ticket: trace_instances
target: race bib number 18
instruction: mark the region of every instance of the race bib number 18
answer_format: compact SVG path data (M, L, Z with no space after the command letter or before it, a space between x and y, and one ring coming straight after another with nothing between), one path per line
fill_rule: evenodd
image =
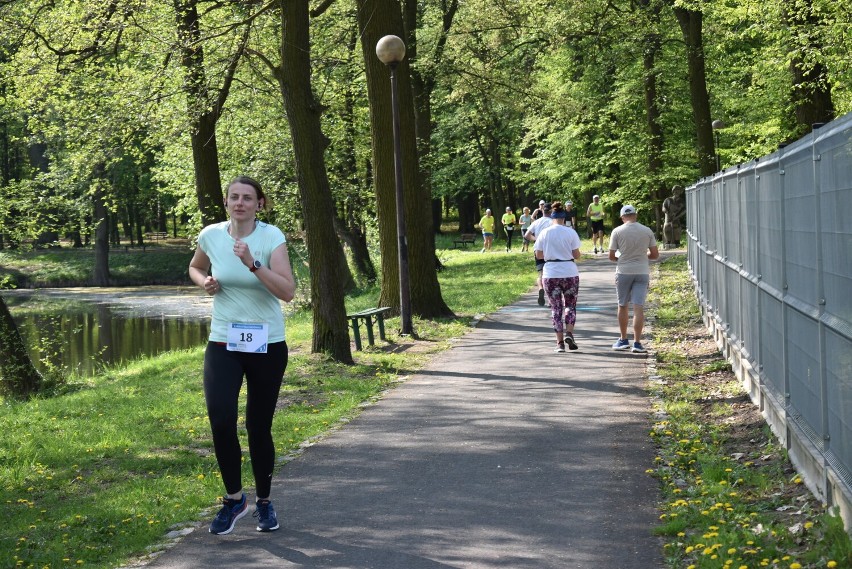
M268 324L264 323L236 323L229 323L227 347L227 351L234 351L256 353L266 353L268 340Z

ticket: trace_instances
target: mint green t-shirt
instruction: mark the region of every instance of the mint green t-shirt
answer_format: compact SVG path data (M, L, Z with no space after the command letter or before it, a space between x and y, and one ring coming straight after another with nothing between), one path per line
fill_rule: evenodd
M233 252L234 239L228 234L229 221L206 226L199 235L198 242L199 246L212 262L212 275L220 284L220 289L213 297L213 310L209 340L215 342L226 342L229 323L267 323L269 327L268 343L285 341L284 316L280 302L242 262ZM253 256L268 268L272 251L286 242L284 234L277 227L258 221L254 231L242 240L248 245Z

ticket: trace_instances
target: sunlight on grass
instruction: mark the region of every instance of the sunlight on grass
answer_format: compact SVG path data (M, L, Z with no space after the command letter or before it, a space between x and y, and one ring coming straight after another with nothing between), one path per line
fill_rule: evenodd
M659 479L663 497L659 507L661 520L655 532L665 539L664 551L667 567L700 569L739 568L852 567L849 536L842 530L842 521L813 498L802 485L785 452L763 421L744 420L743 408L753 409L747 395L703 327L684 258L679 255L662 264L651 298L655 305L653 332L657 353L656 362L658 379L650 388L656 398L657 420L649 431L658 448L654 467L647 471Z

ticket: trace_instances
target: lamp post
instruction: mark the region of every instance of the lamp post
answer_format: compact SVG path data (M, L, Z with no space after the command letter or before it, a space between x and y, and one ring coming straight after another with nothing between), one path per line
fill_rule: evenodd
M721 170L720 163L720 156L719 151L720 139L719 130L723 129L727 126L723 121L718 119L711 122L711 126L714 132L715 138L715 152L716 166L717 172Z
M394 152L396 203L396 219L398 243L399 283L399 292L401 328L400 333L404 335L414 335L411 314L410 286L403 196L402 165L400 122L396 68L405 56L405 44L398 36L388 35L381 38L376 44L376 53L381 62L390 68L392 104Z

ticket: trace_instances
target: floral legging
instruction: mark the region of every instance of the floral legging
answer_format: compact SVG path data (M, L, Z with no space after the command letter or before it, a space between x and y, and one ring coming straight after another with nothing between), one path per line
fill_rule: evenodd
M550 302L552 313L552 322L554 331L559 332L564 332L566 325L573 327L576 321L576 306L579 289L579 276L575 277L571 277L549 278L543 279L543 288Z

